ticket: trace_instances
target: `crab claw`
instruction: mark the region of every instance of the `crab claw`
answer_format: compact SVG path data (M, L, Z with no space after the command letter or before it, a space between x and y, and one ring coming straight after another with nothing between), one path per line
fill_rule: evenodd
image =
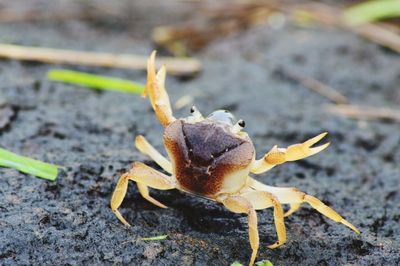
M166 71L166 67L162 66L156 74L155 69L155 58L157 52L153 51L150 56L147 63L147 82L144 91L142 95L145 98L148 93L150 100L151 104L154 110L157 117L162 125L166 126L176 120L173 116L169 98L165 87Z
M286 158L286 149L281 149L276 145L265 155L264 160L268 163L272 165L276 165L281 164L287 161Z
M305 158L313 155L320 152L329 146L330 142L324 144L320 146L314 147L311 148L311 146L318 142L328 134L327 132L324 132L313 138L308 140L303 143L299 144L295 144L288 147L286 151L286 161L293 161Z

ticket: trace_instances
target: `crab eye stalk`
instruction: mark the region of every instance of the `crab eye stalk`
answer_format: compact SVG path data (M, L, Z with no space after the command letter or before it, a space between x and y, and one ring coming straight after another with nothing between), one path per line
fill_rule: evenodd
M195 121L198 121L203 119L203 117L199 110L194 106L193 105L190 109L190 112Z
M240 132L245 126L245 121L241 119L232 127L232 132L236 134Z

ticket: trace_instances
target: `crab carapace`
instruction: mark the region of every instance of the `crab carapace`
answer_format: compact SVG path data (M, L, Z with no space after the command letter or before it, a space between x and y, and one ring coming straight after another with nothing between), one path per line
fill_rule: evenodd
M235 213L248 214L249 237L252 253L249 264L253 266L259 246L259 239L256 210L260 210L273 207L273 212L278 241L267 247L275 248L285 243L287 237L283 218L295 212L302 203L307 203L324 215L336 222L341 223L358 233L357 229L335 211L316 198L291 187L275 187L266 185L250 177L250 173L257 174L263 173L280 164L305 158L315 154L325 149L330 143L315 147L311 147L322 139L327 133L323 133L302 143L283 148L274 147L260 159L255 159L255 149L247 133L243 131L245 124L243 120L236 121L232 114L224 110L218 110L205 117L193 106L189 117L177 119L173 116L168 95L165 89L166 67L162 66L156 75L155 68L155 51L148 60L147 70L148 74L144 95L149 94L150 101L157 117L165 128L164 135L164 144L170 160L164 157L147 142L143 136L137 136L135 142L136 147L155 161L169 176L139 162L135 162L130 170L121 176L117 184L111 199L111 209L123 224L129 225L118 210L126 194L129 180L135 181L140 193L145 199L162 208L166 206L150 196L148 187L163 190L176 189L198 195L222 204L229 210ZM289 210L284 214L281 204L290 204Z

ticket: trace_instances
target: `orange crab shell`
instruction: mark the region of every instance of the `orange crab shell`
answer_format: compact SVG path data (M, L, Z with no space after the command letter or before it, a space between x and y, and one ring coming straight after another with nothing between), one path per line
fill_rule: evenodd
M172 161L174 173L177 181L182 189L198 194L210 197L226 192L234 192L240 190L245 184L247 176L250 170L250 165L254 159L255 153L253 144L248 136L240 137L231 132L228 125L206 120L195 123L189 123L181 119L174 122L167 127L164 134L164 143L167 151Z

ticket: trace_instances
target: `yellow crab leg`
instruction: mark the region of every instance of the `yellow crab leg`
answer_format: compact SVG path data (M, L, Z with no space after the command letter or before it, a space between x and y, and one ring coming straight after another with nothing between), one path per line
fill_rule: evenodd
M235 213L243 213L248 215L249 238L252 251L251 260L250 258L249 266L251 266L254 264L257 254L259 246L259 241L258 224L256 211L252 205L248 200L243 197L239 196L229 196L221 201L226 208L231 211Z
M138 150L142 153L148 156L153 160L164 170L170 174L172 174L172 165L170 161L159 153L142 135L140 135L135 138L135 145Z
M301 203L307 203L319 212L337 223L341 223L349 228L358 234L360 234L360 232L356 227L346 220L334 210L328 206L318 199L312 196L300 191L296 188L280 187L275 187L266 185L254 179L249 178L248 185L254 189L261 191L266 191L272 194L277 197L279 201L283 204L291 204L292 208L288 212L292 212L296 210Z
M166 206L154 199L149 195L147 187L150 187L162 190L167 190L175 188L175 182L173 178L169 176L165 175L150 167L140 162L133 163L132 169L128 172L122 175L119 180L113 193L111 200L111 208L119 220L125 225L129 226L129 224L124 218L118 210L118 209L122 203L127 191L128 185L128 181L131 180L137 182L139 191L143 197L152 203L158 206L165 208Z
M272 207L274 207L274 218L275 226L277 233L278 237L278 241L274 244L267 246L272 249L273 249L278 247L282 245L286 242L286 230L284 222L284 215L283 210L281 204L277 198L277 197L270 193L265 191L255 191L253 190L239 195L242 197L246 198L253 206L256 210L260 210Z

